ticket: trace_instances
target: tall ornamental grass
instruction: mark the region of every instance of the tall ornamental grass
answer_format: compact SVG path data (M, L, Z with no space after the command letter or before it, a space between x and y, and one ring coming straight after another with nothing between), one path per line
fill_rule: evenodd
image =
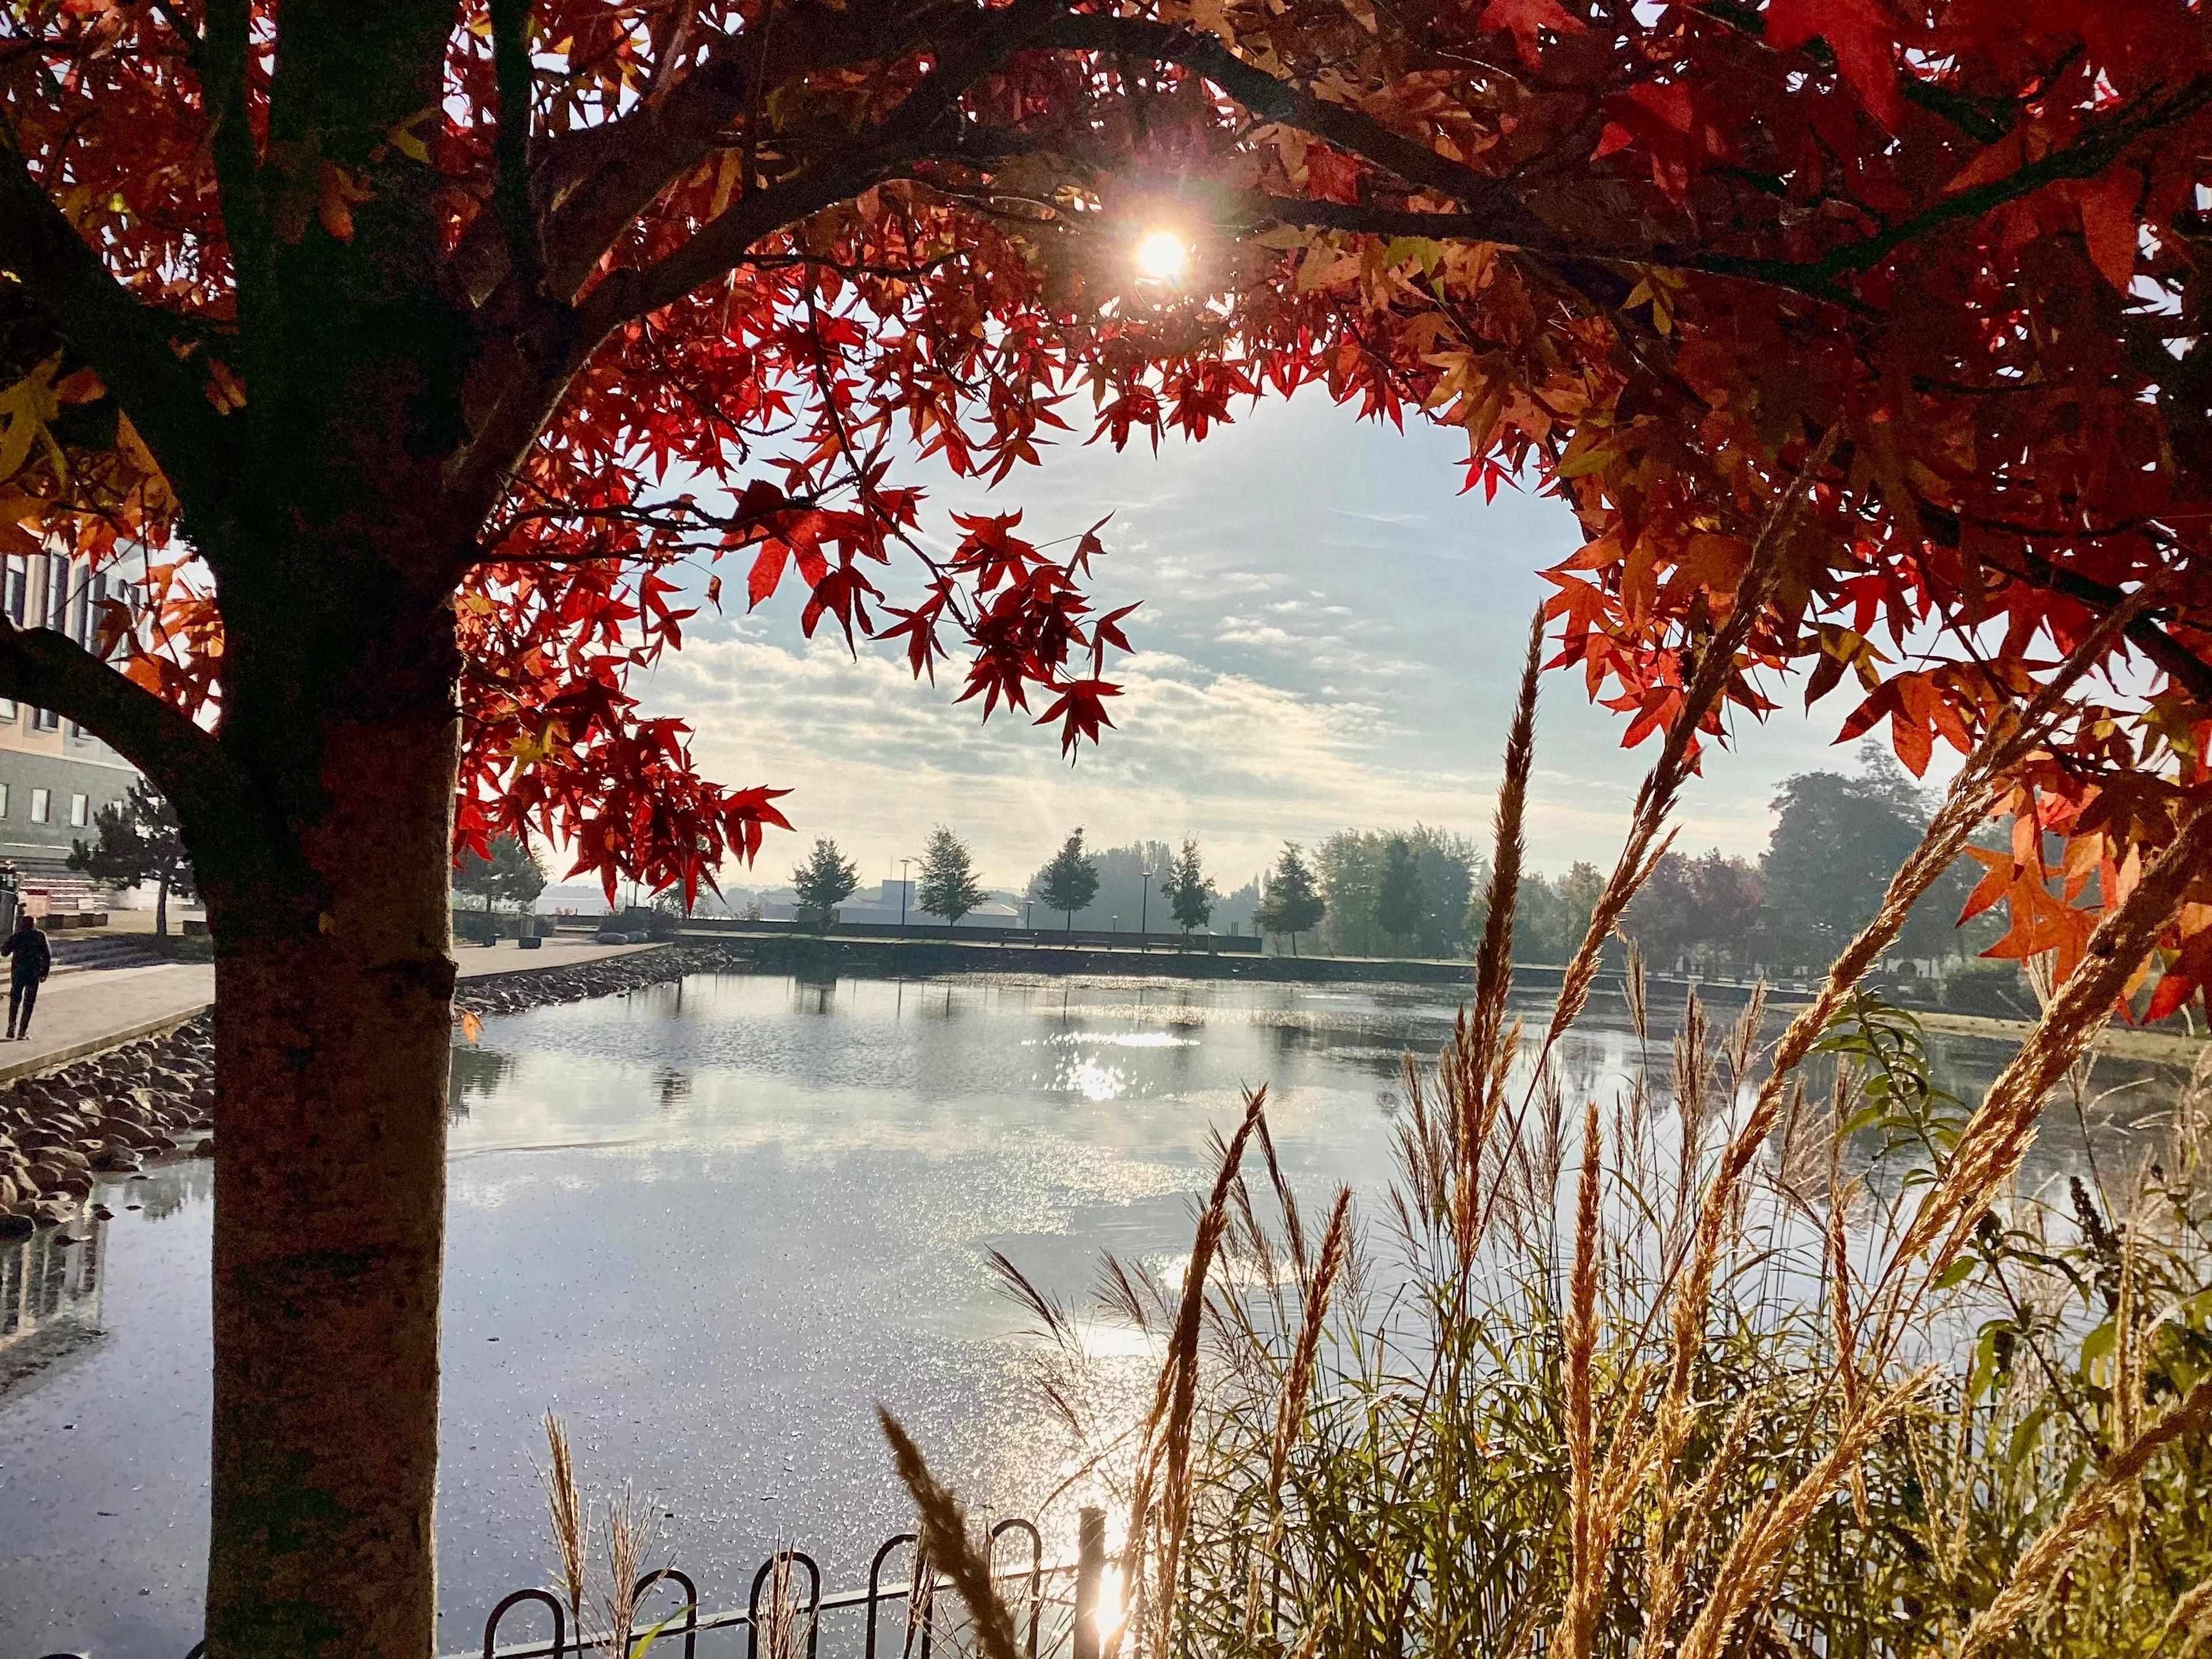
M1439 1055L1406 1062L1398 1096L1396 1179L1369 1214L1340 1192L1322 1217L1304 1214L1278 1164L1260 1091L1228 1139L1177 1283L1109 1261L1103 1311L1152 1335L1163 1360L1133 1422L1086 1358L1081 1320L1000 1262L1052 1340L1040 1381L1076 1436L1082 1489L1112 1493L1121 1596L1104 1638L1109 1659L1591 1656L2188 1654L2212 1632L2212 1197L2203 1191L2212 1066L2200 1066L2155 1148L2053 1193L2025 1187L2021 1170L2049 1098L2087 1091L2094 1041L2212 849L2212 813L2199 811L2112 911L2012 1061L1971 1112L1933 1085L1917 1026L1858 986L1990 809L2001 778L2048 734L2067 678L1996 726L1962 771L1874 919L1771 1044L1759 997L1723 1028L1692 997L1674 1030L1655 1030L1641 964L1629 946L1622 985L1643 1061L1612 1098L1570 1095L1559 1046L1588 1006L1616 921L1669 841L1665 823L1777 555L1763 536L1738 602L1692 680L1591 926L1552 1008L1526 1018L1508 998L1522 805L1533 754L1537 651L1534 632L1500 793L1488 914L1470 1001Z

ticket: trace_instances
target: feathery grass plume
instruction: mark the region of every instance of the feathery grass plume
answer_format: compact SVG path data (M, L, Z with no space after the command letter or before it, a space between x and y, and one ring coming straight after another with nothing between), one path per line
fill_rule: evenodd
M1037 1318L1039 1324L1034 1334L1065 1348L1072 1340L1072 1328L1066 1310L1033 1283L1004 1253L994 1248L986 1250L988 1265L1004 1291Z
M1831 1136L1832 1160L1826 1243L1832 1339L1834 1345L1836 1368L1847 1420L1857 1415L1861 1383L1852 1301L1848 1228L1850 1190L1838 1183L1839 1169L1832 1156L1841 1150L1836 1137ZM1863 1468L1853 1467L1850 1481L1856 1517L1863 1528L1871 1525L1869 1496Z
M1206 1279L1224 1227L1231 1187L1238 1174L1246 1145L1263 1115L1267 1090L1263 1086L1245 1095L1246 1113L1230 1142L1224 1147L1213 1188L1200 1216L1167 1349L1149 1410L1142 1423L1121 1569L1132 1613L1107 1644L1109 1656L1118 1654L1122 1637L1138 1620L1147 1582L1144 1572L1155 1493L1160 1489L1164 1467L1168 1548L1163 1552L1163 1583L1172 1589L1175 1553L1180 1549L1181 1527L1187 1520L1190 1427L1195 1402L1199 1348ZM1162 1595L1163 1614L1172 1616L1172 1595Z
M1667 1489L1646 1516L1645 1556L1650 1565L1642 1613L1645 1635L1638 1659L1656 1659L1670 1645L1668 1634L1680 1605L1688 1565L1702 1555L1721 1501L1746 1444L1759 1401L1747 1394L1730 1415L1708 1465L1677 1505ZM1668 1532L1679 1515L1680 1525L1671 1539Z
M1331 1610L1325 1603L1310 1616L1296 1649L1292 1650L1291 1659L1315 1659L1331 1623Z
M1648 968L1639 945L1634 939L1624 937L1624 994L1630 1016L1632 1028L1640 1044L1648 1044L1650 1038L1648 1012Z
M1752 1060L1765 1017L1767 988L1763 981L1754 983L1725 1044L1732 1085L1741 1088L1750 1078Z
M1954 1659L1978 1659L1999 1644L2041 1601L2057 1576L2089 1536L2111 1517L2152 1459L2163 1449L2203 1429L2212 1416L2212 1376L2198 1381L2181 1401L2106 1461L2098 1474L2078 1487L2061 1513L2027 1547L2004 1587L1967 1627Z
M1932 1368L1917 1373L1870 1402L1856 1416L1840 1422L1832 1443L1788 1492L1761 1498L1741 1527L1716 1572L1711 1595L1694 1620L1681 1644L1680 1659L1719 1659L1743 1614L1768 1601L1788 1553L1808 1525L1887 1427L1918 1396L1934 1374Z
M1284 1384L1269 1464L1268 1490L1279 1497L1291 1449L1303 1429L1333 1291L1349 1254L1352 1189L1346 1185L1338 1189L1310 1279L1305 1285L1301 1322Z
M589 1563L591 1522L589 1504L580 1496L564 1422L550 1409L544 1415L544 1424L549 1446L550 1467L544 1478L554 1546L554 1572L568 1602L572 1628L581 1638Z
M1542 656L1544 610L1540 606L1531 622L1515 711L1504 751L1503 774L1494 815L1492 858L1486 894L1486 919L1475 956L1473 1003L1467 1025L1455 1045L1480 1069L1480 1092L1462 1097L1457 1135L1462 1161L1455 1218L1462 1255L1472 1253L1480 1156L1502 1086L1490 1081L1504 1074L1492 1058L1499 1054L1512 970L1512 948L1524 843L1522 824L1533 758L1536 708Z
M1225 1207L1231 1188L1238 1177L1246 1145L1264 1114L1267 1090L1264 1085L1247 1095L1245 1115L1224 1152L1212 1194L1200 1219L1163 1376L1170 1384L1167 1410L1152 1460L1156 1468L1164 1453L1165 1474L1160 1489L1163 1524L1158 1569L1160 1628L1157 1653L1166 1654L1176 1610L1175 1585L1189 1517L1191 1431L1196 1402L1200 1323L1206 1302L1206 1282L1224 1227ZM1130 1548L1135 1550L1142 1542L1133 1515ZM1135 1576L1125 1566L1125 1583L1135 1583ZM1141 1570L1143 1556L1136 1553L1130 1565Z
M1929 1261L1928 1278L1938 1275L1955 1260L1979 1218L2018 1167L2033 1138L2045 1096L2095 1038L2178 908L2192 881L2212 865L2212 807L2200 807L2184 821L2174 838L2146 867L2128 896L2098 922L2077 965L1969 1119L1938 1182L1913 1219L1894 1259L1902 1263L1942 1240Z
M1156 1288L1141 1266L1133 1270L1110 1252L1104 1258L1100 1277L1099 1298L1109 1309L1126 1319L1139 1334L1149 1335L1153 1328L1155 1313L1160 1304Z
M1682 1022L1674 1039L1672 1054L1676 1114L1680 1127L1680 1142L1674 1195L1677 1217L1686 1214L1705 1151L1708 1113L1717 1059L1711 1048L1708 1022L1702 1001L1693 987L1686 998Z
M1267 1490L1270 1508L1269 1527L1262 1547L1252 1554L1243 1626L1248 1639L1256 1628L1261 1575L1273 1558L1285 1527L1281 1493L1291 1453L1305 1423L1333 1292L1350 1254L1351 1188L1340 1186L1310 1276L1304 1281L1301 1322L1279 1397L1269 1460Z
M1295 1275L1302 1283L1308 1279L1310 1270L1307 1248L1299 1206L1280 1167L1269 1126L1263 1116L1257 1123L1255 1131L1283 1222L1284 1234Z
M631 1485L626 1481L620 1494L607 1501L607 1583L602 1593L602 1607L606 1626L608 1653L627 1659L631 1652L644 1554L650 1543L650 1504L639 1498Z
M1594 1648L1598 1615L1609 1576L1609 1560L1598 1559L1597 1516L1600 1504L1595 1467L1595 1412L1593 1368L1598 1338L1596 1302L1602 1244L1600 1190L1602 1156L1598 1106L1594 1099L1586 1103L1582 1169L1578 1178L1569 1307L1564 1334L1565 1436L1570 1473L1569 1493L1571 1561L1557 1650L1571 1659L1588 1659Z
M2188 1659L2203 1643L2209 1630L2212 1630L2212 1576L2200 1580L2178 1599L2160 1632L2147 1650L2154 1653L2162 1650L2179 1633L2186 1637L2179 1652L2179 1659Z
M954 1494L936 1479L918 1447L888 1409L878 1405L878 1422L892 1448L899 1475L917 1504L921 1545L933 1570L945 1576L969 1609L985 1659L1019 1659L1012 1618L994 1590L989 1562L970 1536L965 1513Z

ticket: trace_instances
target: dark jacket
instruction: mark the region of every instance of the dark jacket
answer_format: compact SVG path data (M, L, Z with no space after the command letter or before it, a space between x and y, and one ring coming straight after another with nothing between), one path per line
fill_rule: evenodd
M51 947L44 931L34 928L11 933L0 945L0 954L12 957L12 980L17 983L42 981L49 974L52 959Z

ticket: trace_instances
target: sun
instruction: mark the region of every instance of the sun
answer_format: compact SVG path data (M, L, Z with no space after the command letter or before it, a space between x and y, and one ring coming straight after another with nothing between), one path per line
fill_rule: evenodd
M1192 249L1182 235L1170 229L1161 228L1147 232L1137 245L1134 261L1139 276L1146 281L1165 283L1175 283L1182 277L1188 265Z

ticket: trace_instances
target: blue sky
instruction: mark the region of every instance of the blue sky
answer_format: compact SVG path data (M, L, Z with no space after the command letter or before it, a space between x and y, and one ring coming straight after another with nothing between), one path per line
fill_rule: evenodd
M916 685L892 651L800 637L795 594L700 627L645 690L648 707L691 720L698 754L718 781L781 785L800 837L772 836L761 871L781 881L805 837L835 835L872 881L942 821L970 839L991 883L1018 886L1074 824L1102 844L1197 834L1216 878L1231 886L1270 860L1285 838L1312 843L1334 830L1426 822L1484 835L1528 619L1547 588L1534 574L1574 548L1573 519L1559 502L1503 491L1494 504L1458 492L1464 441L1450 432L1366 425L1314 396L1263 404L1200 444L1171 442L1153 453L1066 443L993 492L931 473L925 523L941 533L948 510L1024 510L1024 532L1040 542L1076 533L1110 510L1097 591L1107 605L1144 600L1129 629L1138 651L1111 671L1125 687L1103 744L1066 764L1052 731L952 702L958 672ZM1619 718L1587 703L1578 676L1553 672L1543 686L1528 839L1534 866L1554 872L1578 858L1608 863L1651 747L1622 751ZM1683 843L1753 854L1765 843L1774 783L1793 772L1852 763L1832 741L1850 703L1839 696L1808 716L1787 691L1784 711L1763 726L1747 722L1686 793ZM913 573L893 566L894 597Z

